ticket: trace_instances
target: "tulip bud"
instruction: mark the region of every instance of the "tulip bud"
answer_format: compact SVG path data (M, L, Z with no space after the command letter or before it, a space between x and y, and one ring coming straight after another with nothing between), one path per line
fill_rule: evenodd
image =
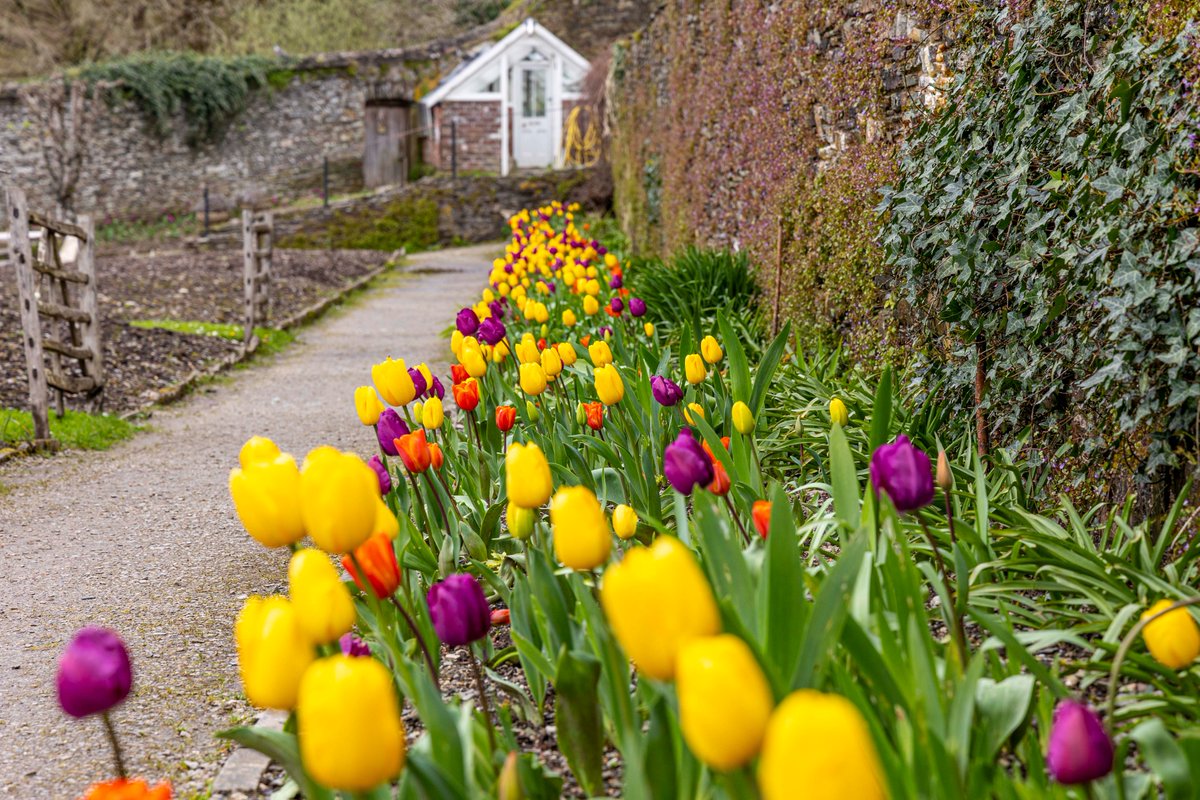
M598 300L593 295L586 295L583 300L583 309L586 315L591 316L597 314L600 308Z
M598 401L582 403L581 404L585 410L586 423L590 429L599 431L603 428L604 420L604 405Z
M701 343L701 352L705 361L710 364L715 364L722 360L723 352L717 341L713 336L709 335L704 337Z
M377 659L337 655L322 659L311 666L301 681L296 718L301 758L306 771L322 786L348 792L365 792L399 775L405 760L405 733L392 675Z
M613 357L607 341L600 340L595 342L588 347L589 356L594 366L599 367L612 363Z
M412 415L416 425L424 425L423 416L424 403L420 401L416 401L412 407Z
M506 485L509 501L520 507L530 509L538 508L549 500L552 490L552 480L548 462L540 448L535 443L523 444L514 442L509 447L505 458L506 474Z
M355 562L361 567L374 594L381 599L389 597L399 588L402 576L391 537L384 530L374 534L365 542L355 549L353 558L348 554L342 558L342 565L360 589L367 591Z
M764 500L755 500L752 506L752 518L757 531L763 539L767 538L769 532L772 507L771 502Z
M394 409L386 408L381 414L376 425L377 439L381 449L386 455L397 456L394 441L410 432L407 425Z
M520 364L520 387L527 394L536 396L544 392L547 386L547 376L540 363L536 362Z
M61 708L68 714L77 718L108 711L123 702L132 687L132 667L124 644L114 631L98 627L86 627L77 632L60 657L56 681L58 696Z
M355 657L371 657L371 651L369 646L366 641L351 633L347 633L339 639L339 648L344 655Z
M693 639L681 648L676 667L676 689L679 700L680 726L688 747L705 763L717 770L729 771L747 764L759 751L774 704L772 693L766 678L756 658L743 640L730 633L717 636Z
M281 453L277 445L271 440L265 437L253 436L245 442L239 453L239 465L245 469L255 464L274 461Z
M613 511L612 520L614 532L623 540L629 540L636 534L639 518L635 510L628 505L620 504Z
M664 452L664 475L675 489L683 494L690 494L696 486L706 486L713 482L714 472L711 460L696 441L690 429L684 428L679 434L676 440L667 446Z
M882 800L886 797L877 753L868 726L857 707L843 697L803 688L791 694L776 707L768 722L758 768L758 782L764 800L789 800L797 796L797 781L803 779L804 796L812 798L853 798L857 800Z
M467 379L452 386L452 393L456 403L462 411L471 412L478 406L480 399L479 385L475 378L469 376Z
M841 398L833 397L829 404L829 410L831 423L845 427L848 423L848 410Z
M624 396L624 385L620 375L615 366L610 363L595 369L593 377L598 398L606 405L613 405L620 402Z
M683 398L683 390L673 380L655 374L651 379L652 395L659 404L669 407L674 406Z
M525 796L519 779L518 756L517 751L510 751L507 755L498 780L498 800L524 800Z
M515 539L524 540L529 538L533 533L535 521L535 514L533 510L520 507L509 501L506 508L506 521L509 532Z
M576 570L590 570L602 564L608 557L611 550L611 536L607 520L594 493L582 486L560 488L550 503L550 520L552 525L555 557L563 565Z
M235 631L239 662L239 672L245 693L250 702L257 707L289 710L294 708L301 678L316 656L312 643L301 627L296 611L287 598L280 596L267 597L251 596L246 601L236 620Z
M685 376L687 381L693 385L701 382L707 377L707 371L703 361L700 355L694 353L688 355L685 359Z
M582 426L586 424L587 416L587 410L584 402L577 403L575 418L578 425Z
M912 445L907 436L899 435L894 443L879 446L871 455L869 470L872 485L877 496L882 492L886 493L897 510L902 513L918 509L930 503L934 495L934 486L929 458L924 452Z
M309 638L316 644L323 644L334 641L351 630L356 618L354 603L335 568L324 553L307 547L298 551L292 557L288 568L289 593L299 624Z
M720 630L720 616L709 584L690 550L672 536L658 536L651 547L633 547L622 561L609 567L604 574L600 596L602 607L620 645L641 673L658 680L670 680L674 677L678 653L687 642L699 637L716 635Z
M1051 777L1058 783L1069 785L1086 783L1106 776L1112 769L1114 754L1113 744L1096 713L1085 705L1074 700L1066 699L1059 702L1055 710L1047 747L1046 764Z
M954 484L953 477L945 450L939 450L936 469L936 483L943 492L948 493L952 490Z
M752 433L755 427L755 419L748 405L742 401L738 401L733 405L732 412L732 421L736 430L743 435L748 435Z
M562 314L562 321L565 327L572 327L578 322L575 313L570 309L565 309Z
M655 333L655 327L651 322L645 322L643 328L644 334L648 337L653 337Z
M547 348L540 353L541 365L547 376L552 378L560 374L563 368L563 363L559 354L555 348Z
M537 422L540 417L540 412L538 406L528 399L526 401L526 409L527 415L531 422Z
M1146 625L1142 631L1142 636L1152 656L1163 665L1176 670L1184 669L1194 661L1200 653L1200 631L1194 618L1185 606L1166 613ZM1143 619L1153 616L1173 605L1174 600L1162 599L1141 615Z
M573 345L567 342L557 344L556 348L562 361L565 366L572 366L576 361L578 355Z
M695 425L695 418L705 419L706 417L704 410L698 403L693 402L687 405L684 410L684 415L686 422L690 425Z
M474 576L464 573L455 573L430 587L427 596L431 621L440 641L450 647L467 645L486 636L490 626L490 610L482 588Z
M503 432L508 432L514 427L517 410L514 406L501 405L496 407L495 412L495 420L497 428Z
M386 495L392 490L392 481L390 473L388 469L383 463L379 456L373 456L368 460L368 465L376 474L379 482L380 492L381 495Z
M354 549L374 533L379 497L379 484L377 475L358 456L331 449L317 458L311 452L300 477L299 505L305 529L316 545L327 552L338 554Z
M437 430L442 426L444 419L444 409L442 401L435 396L428 399L424 404L421 418L423 426L430 430Z

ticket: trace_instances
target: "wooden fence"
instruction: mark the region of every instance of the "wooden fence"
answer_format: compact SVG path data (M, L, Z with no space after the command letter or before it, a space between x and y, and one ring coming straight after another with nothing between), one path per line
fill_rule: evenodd
M273 214L269 212L257 212L247 209L242 212L244 271L244 324L243 347L249 349L256 346L255 327L265 324L270 318L272 311L272 280L271 271L273 251Z

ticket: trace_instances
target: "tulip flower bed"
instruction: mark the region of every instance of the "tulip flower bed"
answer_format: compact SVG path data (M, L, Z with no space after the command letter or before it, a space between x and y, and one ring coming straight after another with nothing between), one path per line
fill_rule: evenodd
M521 746L521 731L553 723L574 792L606 794L612 774L605 745L618 752L621 796L762 798L1192 797L1200 787L1196 669L1200 631L1191 614L1200 553L1181 499L1167 519L1134 526L1120 513L1039 512L1033 472L999 458L987 467L970 451L970 420L958 424L936 408L905 409L887 370L870 391L861 377L841 375L832 391L830 358L793 351L787 330L768 343L745 341L724 314L659 333L619 258L576 228L572 209L555 204L513 217L511 242L489 275L479 303L459 312L451 342L455 361L447 377L387 356L353 397L372 459L318 446L299 463L263 438L247 441L229 481L245 530L266 547L291 547L287 597L249 598L235 625L241 677L251 703L292 713L282 733L240 727L223 735L270 755L308 797L559 797L566 778ZM473 698L447 697L440 685L443 662L455 648L470 666ZM400 721L403 703L415 710L422 729L416 737ZM962 455L929 457L941 439Z

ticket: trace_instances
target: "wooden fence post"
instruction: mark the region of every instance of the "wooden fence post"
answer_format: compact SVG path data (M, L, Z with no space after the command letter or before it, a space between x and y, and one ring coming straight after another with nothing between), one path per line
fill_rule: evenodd
M37 305L36 284L29 234L29 220L27 204L23 191L15 187L8 187L6 194L6 212L10 225L10 258L16 271L29 387L30 410L33 420L35 441L45 441L50 439L48 412L48 394L42 348L40 317Z
M271 278L273 250L273 213L269 212L259 215L249 209L244 209L242 215L243 235L244 289L244 325L243 348L249 350L257 346L253 329L260 323L265 323L271 316L273 309Z
M95 394L89 401L89 410L98 410L103 404L103 397L100 393L105 383L102 346L94 254L94 224L90 215L80 215L78 223L86 234L86 239L80 241L76 269L87 279L80 289L79 307L90 316L83 324L81 342L83 349L91 351L92 357L83 362L85 375L92 378L96 387Z

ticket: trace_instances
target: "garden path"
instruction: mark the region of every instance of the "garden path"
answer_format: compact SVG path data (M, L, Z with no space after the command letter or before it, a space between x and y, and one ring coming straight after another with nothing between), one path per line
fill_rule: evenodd
M106 452L65 455L45 460L24 459L0 469L0 544L0 747L0 798L75 798L92 782L113 772L99 719L70 720L58 709L54 679L58 654L76 629L89 623L110 626L124 635L135 665L135 690L113 716L133 775L175 780L177 797L203 796L204 781L215 773L222 752L212 733L252 714L239 692L231 625L245 596L284 588L285 554L265 551L240 529L227 490L227 475L244 440L255 433L267 436L298 457L322 442L370 454L373 441L358 422L352 402L353 387L370 381L369 365L389 354L442 367L449 348L439 334L482 282L498 246L490 245L414 255L407 269L348 308L301 332L297 343L268 363L237 373L224 385L211 386L187 401L153 414L152 430Z

